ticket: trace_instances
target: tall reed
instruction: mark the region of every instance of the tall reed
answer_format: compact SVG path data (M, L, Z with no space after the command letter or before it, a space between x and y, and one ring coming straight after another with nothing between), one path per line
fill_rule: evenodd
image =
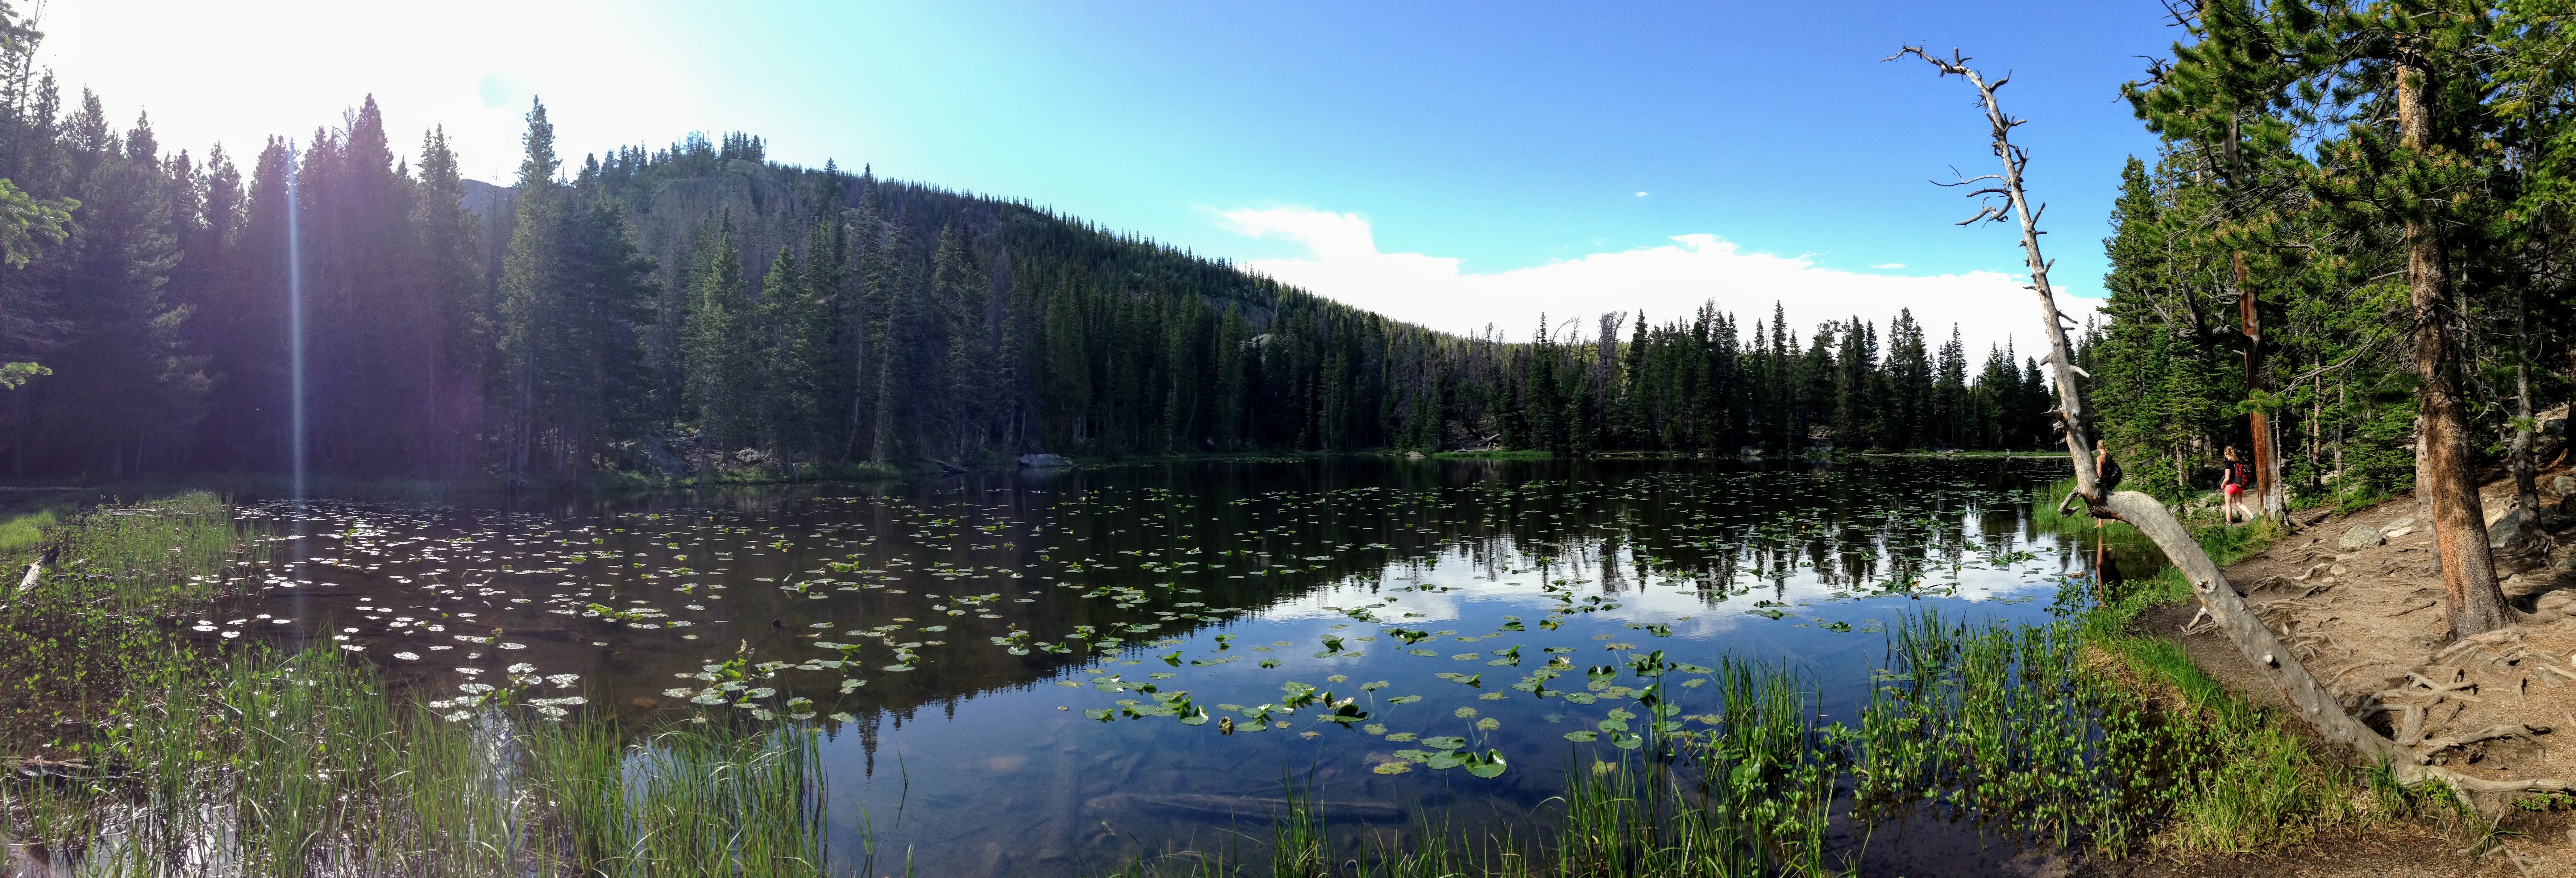
M820 876L828 870L823 788L815 734L804 727L711 722L637 736L600 713L561 723L498 693L469 707L461 722L395 694L368 668L327 647L291 653L239 642L190 643L162 620L212 612L265 533L238 526L219 499L200 494L71 516L41 531L58 560L35 587L0 609L0 646L15 647L0 678L0 698L49 707L53 721L2 727L24 750L58 756L0 780L0 833L61 873L86 875L397 876Z

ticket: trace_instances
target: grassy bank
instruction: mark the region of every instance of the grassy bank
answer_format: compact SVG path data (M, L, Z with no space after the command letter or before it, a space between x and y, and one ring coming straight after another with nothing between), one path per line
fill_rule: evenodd
M2179 569L2159 563L2151 575L2114 582L2075 617L2091 670L2164 715L2176 741L2189 752L2167 822L2153 840L2156 851L2177 855L2253 853L2299 844L2331 829L2361 829L2396 819L2428 818L2450 831L2481 837L2496 829L2443 790L2400 789L2384 766L2358 763L2340 748L2325 744L2297 717L2248 699L2199 666L2177 641L2142 628L2138 620L2152 609L2193 603L2193 591ZM2201 548L2222 568L2262 553L2286 534L2271 518L2228 527L2213 513L2185 521ZM2069 533L2096 527L2083 512L2058 517L2055 505L2073 485L2069 479L2051 486L2035 499L2039 527ZM2142 533L2115 521L2098 530L2112 551L2162 555Z
M1431 453L1427 456L1433 459L1456 460L1498 460L1541 461L1554 459L1554 454L1544 450L1484 450L1482 451L1443 451Z
M884 464L860 462L827 465L806 463L778 464L767 463L729 466L711 471L675 477L658 472L617 470L602 471L589 476L581 486L596 490L652 490L702 487L785 484L824 481L867 481L896 479L911 475L935 473L937 468L926 463L908 469Z
M673 478L654 471L604 470L553 480L522 483L520 491L626 491L830 481L874 481L937 473L936 467L926 463L910 468L868 463L844 464L745 464ZM0 495L0 510L15 508L28 513L52 512L57 515L95 505L115 505L120 497L174 496L195 493L234 497L283 498L294 497L295 485L291 475L279 473L221 473L190 476L183 479L150 478L42 491L11 491ZM303 486L307 496L407 502L448 503L460 497L509 491L509 482L488 472L435 478L357 478L316 474ZM6 546L12 518L0 514L0 546Z
M2057 505L2074 486L2069 478L2034 493L2034 519L2040 529L2098 538L2120 562L2120 569L2153 574L2115 581L2085 597L2086 608L2074 615L2091 672L2163 716L2174 743L2188 755L2169 806L2170 819L2153 840L2155 849L2176 854L2253 852L2298 843L2329 827L2357 825L2413 808L2403 797L2365 809L2354 803L2373 800L2370 772L2326 756L2296 718L2255 705L2201 669L2174 640L2140 629L2137 619L2150 609L2193 601L2190 585L2145 535L2123 522L2097 522L2080 510L2060 516ZM2185 521L2199 545L2221 568L2262 552L2282 535L2278 523L2268 519L2234 527L2207 515Z
M1185 846L1126 865L1123 875L1478 876L1835 875L1856 873L1872 827L1917 817L1971 824L1991 837L2028 839L2098 857L2179 859L2280 850L2329 832L2363 830L2388 821L2429 818L2462 835L2494 832L2443 792L2404 791L2382 767L2349 764L2309 737L2295 718L2241 697L2195 665L2173 641L2137 629L2147 609L2191 599L2178 573L2163 569L2102 591L2081 576L2063 580L2050 624L1970 624L1926 610L1890 622L1886 666L1855 725L1818 723L1815 694L1781 671L1758 665L1728 664L1717 709L1699 716L1658 715L1647 699L1634 709L1658 735L1606 762L1586 755L1567 768L1567 789L1528 826L1456 830L1422 813L1410 829L1333 845L1332 817L1314 806L1314 792L1295 788L1265 840L1236 838L1212 848ZM2260 552L2280 535L2270 524L2230 527L2204 523L2195 537L2223 565ZM2095 523L2080 514L2060 517L2043 490L2039 527L2091 536ZM2113 523L2099 533L2116 549L2161 558L2135 529Z
M706 722L654 729L618 728L588 717L574 683L518 668L438 702L407 696L328 643L304 652L196 631L192 620L237 616L264 566L264 531L240 525L218 497L195 493L149 503L1 520L3 570L54 554L34 588L0 595L0 733L24 761L0 779L0 832L65 873L180 874L214 858L247 875L827 875L876 866L827 862L823 782L812 733L799 727ZM2449 814L2442 797L2405 794L2372 768L2345 766L2303 738L2294 720L2232 695L2169 641L2136 630L2139 614L2190 594L2177 576L2159 573L2100 592L2081 578L2063 581L2053 623L2025 626L1975 625L1927 611L1890 620L1884 670L1853 723L1823 723L1812 684L1764 664L1723 663L1700 689L1665 688L1666 675L1708 673L1632 647L1585 671L1529 678L1533 695L1559 684L1612 701L1611 719L1566 736L1586 746L1564 770L1566 790L1527 825L1454 827L1424 814L1410 830L1351 836L1300 787L1264 838L1222 838L1119 865L1130 875L1471 876L1849 875L1874 826L1924 816L2108 856L2184 856L2264 850L2408 814ZM2258 550L2276 534L2244 526L2197 531L2222 564ZM2043 512L2044 527L2091 533L2090 521ZM1469 754L1398 751L1416 762Z
M217 618L247 597L236 584L261 565L260 531L237 526L228 507L210 494L190 494L152 503L98 508L73 516L17 518L0 558L13 573L50 554L53 560L23 593L12 574L0 622L0 737L19 758L0 782L0 833L27 856L61 874L198 874L215 862L226 875L814 876L826 873L821 777L810 730L707 722L639 734L596 720L565 720L582 701L568 680L514 671L459 698L426 704L387 688L372 669L326 644L300 652L277 645L191 636L189 619Z
M1845 875L1827 841L1835 813L1847 796L1851 733L1842 726L1818 723L1815 694L1791 677L1754 664L1727 663L1716 670L1713 713L1684 717L1658 682L1669 666L1658 652L1629 661L1638 694L1634 712L1618 711L1598 729L1567 736L1613 743L1612 759L1586 759L1566 767L1565 793L1553 801L1551 822L1526 835L1488 829L1460 830L1421 816L1409 830L1371 835L1356 850L1333 843L1333 816L1317 805L1312 787L1289 782L1286 809L1270 826L1267 842L1237 837L1208 846L1185 845L1127 864L1117 876L1195 878L1265 874L1303 878L1534 878L1538 876ZM1616 675L1597 667L1591 677L1597 691Z
M2356 819L2344 790L2361 788L2366 772L2336 771L2283 744L2269 719L2231 702L2211 702L2225 724L2207 725L2088 661L2087 608L2081 586L2068 588L2059 622L2040 625L1973 624L1924 611L1892 621L1885 669L1855 724L1819 722L1817 692L1784 672L1758 664L1728 663L1717 676L1718 698L1705 714L1683 715L1649 695L1629 710L1641 741L1624 741L1625 727L1583 737L1627 748L1607 756L1584 756L1568 768L1566 789L1528 826L1453 831L1423 813L1410 830L1334 846L1330 814L1300 803L1272 823L1267 845L1231 840L1216 849L1186 848L1129 864L1121 875L1138 876L1296 875L1303 876L1689 876L1857 874L1873 827L1918 819L1968 825L1991 837L2023 839L2109 857L2255 849L2295 841L2320 827ZM1292 791L1292 804L1316 798Z

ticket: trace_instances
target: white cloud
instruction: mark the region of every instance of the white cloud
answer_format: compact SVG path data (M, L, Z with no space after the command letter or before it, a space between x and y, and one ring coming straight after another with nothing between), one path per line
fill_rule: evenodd
M1879 269L1883 270L1890 269L1901 269L1906 268L1905 264L1892 262L1877 264L1870 266L1874 269Z
M1643 198L1648 197L1650 193L1643 191L1638 191L1634 193L1634 197Z
M1243 268L1367 310L1453 333L1475 333L1491 324L1515 340L1527 338L1544 313L1552 322L1579 317L1588 328L1594 313L1643 309L1652 323L1687 317L1707 300L1736 316L1747 333L1755 320L1769 321L1775 300L1784 307L1791 328L1805 338L1820 321L1859 316L1882 327L1901 308L1909 308L1938 344L1956 323L1969 349L1972 371L1989 345L2021 338L2020 353L2038 354L2038 308L2022 277L1993 271L1921 276L1864 274L1816 266L1811 259L1749 252L1712 234L1672 235L1673 244L1610 252L1489 274L1463 273L1458 258L1378 251L1369 221L1361 215L1290 207L1220 212L1225 228L1251 237L1301 242L1311 250L1307 257L1244 261ZM2061 295L2058 307L2079 324L2096 310L2097 300Z

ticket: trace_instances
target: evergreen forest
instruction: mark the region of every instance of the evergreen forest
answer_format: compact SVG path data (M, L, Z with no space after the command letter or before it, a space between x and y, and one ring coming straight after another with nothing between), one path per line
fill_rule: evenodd
M29 208L62 217L19 244L25 263L0 274L0 354L23 385L0 397L0 467L15 478L120 478L176 472L281 472L293 464L292 394L306 399L305 453L315 471L359 477L491 475L550 483L611 470L680 476L714 467L791 465L812 473L1019 455L1389 449L1724 453L1850 448L2035 448L2047 440L2039 366L2006 350L1971 354L1900 314L1881 325L1860 317L1804 329L1706 308L1660 321L1614 314L1540 323L1525 340L1444 334L1353 309L1210 260L1025 204L848 172L771 163L759 136L689 137L663 148L622 147L574 160L559 151L542 104L529 108L524 160L508 188L461 179L444 133L427 131L407 155L370 98L340 126L265 142L253 156L163 148L146 118L112 125L94 93L68 100L20 51L0 148L0 169ZM301 313L305 384L295 387L290 313Z
M2042 361L2010 350L1965 351L1954 327L1924 327L1909 312L1790 327L1780 311L1557 315L1464 337L1390 320L1193 254L1021 201L769 160L763 138L738 133L572 155L533 104L517 175L504 186L463 179L444 132L390 132L370 97L333 125L255 145L168 148L148 120L111 121L97 94L70 94L35 60L41 34L12 22L0 96L0 246L0 475L15 479L118 479L170 473L314 471L357 477L488 477L547 484L618 472L675 478L742 466L794 473L1003 461L1014 455L1396 450L1718 454L2050 448L2057 441ZM2489 16L2453 35L2488 48L2447 70L2420 147L2392 122L2396 87L2333 66L2361 26L2309 9L2220 3L2184 20L2197 36L2129 89L2139 115L2167 146L2127 167L2111 237L2108 318L2076 343L2107 441L2135 485L2172 498L2210 486L2222 447L2253 447L2282 503L2380 496L2412 487L2421 365L2410 321L2410 229L2437 228L2448 264L2452 368L2481 459L2501 460L2564 421L2547 415L2567 391L2567 83L2547 55L2568 40L2554 17Z

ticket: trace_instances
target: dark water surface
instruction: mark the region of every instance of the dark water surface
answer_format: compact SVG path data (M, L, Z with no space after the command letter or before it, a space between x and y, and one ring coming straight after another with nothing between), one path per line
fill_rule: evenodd
M1570 741L1626 702L1626 690L1586 683L1584 669L1653 652L1705 668L1731 657L1792 669L1821 692L1828 717L1851 720L1885 657L1884 623L1926 604L1965 619L2041 620L2061 577L2083 573L2090 549L2033 527L2031 490L2067 472L2062 459L1899 460L1837 465L1635 460L1584 464L1336 458L982 474L898 484L834 484L444 505L343 502L254 506L286 536L257 613L196 625L204 637L329 638L444 704L515 677L563 711L611 712L638 732L713 711L822 726L834 855L852 861L871 843L881 870L941 876L1097 874L1181 845L1225 847L1238 831L1265 843L1286 780L1306 783L1344 834L1406 831L1419 807L1459 828L1510 827L1526 838L1571 769L1619 756L1611 739ZM1908 874L1982 874L2028 864L2014 851L1941 826L1884 827L1868 842L1868 860ZM1509 763L1492 779L1422 761L1447 736ZM1669 678L1686 714L1705 699L1686 672ZM740 658L753 678L728 690L715 668ZM1331 702L1291 706L1309 688L1331 692Z

